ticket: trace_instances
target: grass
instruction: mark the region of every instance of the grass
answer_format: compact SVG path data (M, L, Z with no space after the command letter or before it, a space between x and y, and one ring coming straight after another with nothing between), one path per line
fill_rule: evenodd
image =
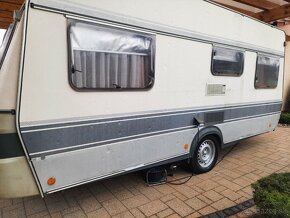
M266 217L290 217L290 173L282 173L280 174L273 174L267 177L261 179L256 182L252 186L254 190L254 200L260 211L260 213Z

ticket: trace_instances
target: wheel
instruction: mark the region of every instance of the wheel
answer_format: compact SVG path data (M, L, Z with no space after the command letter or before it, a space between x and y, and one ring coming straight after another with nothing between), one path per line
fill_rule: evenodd
M191 167L194 173L200 174L203 173L210 171L214 167L216 163L218 158L219 148L219 142L216 137L212 136L207 136L201 139L197 147L195 149L194 153L190 162Z

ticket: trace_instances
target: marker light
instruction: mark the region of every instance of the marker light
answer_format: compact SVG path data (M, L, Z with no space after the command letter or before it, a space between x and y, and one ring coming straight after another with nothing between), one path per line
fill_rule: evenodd
M56 182L56 178L52 177L48 179L47 182L48 185L54 185Z

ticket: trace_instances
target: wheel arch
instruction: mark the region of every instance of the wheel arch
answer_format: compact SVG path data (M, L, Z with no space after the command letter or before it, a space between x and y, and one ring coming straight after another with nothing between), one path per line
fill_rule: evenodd
M199 129L197 134L195 136L191 144L189 155L189 159L192 158L193 155L196 147L201 140L202 139L208 136L211 136L216 137L216 138L219 142L219 148L220 150L223 146L223 135L221 131L218 127L214 126L207 126Z

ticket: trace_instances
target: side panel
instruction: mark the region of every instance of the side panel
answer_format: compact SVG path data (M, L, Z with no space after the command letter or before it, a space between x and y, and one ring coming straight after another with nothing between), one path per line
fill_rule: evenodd
M45 192L49 192L57 189L61 189L69 185L81 183L85 180L94 180L103 178L135 169L159 162L165 160L188 154L188 150L183 147L184 144L190 144L192 140L192 136L195 135L197 130L187 130L174 133L168 133L156 136L147 137L140 139L128 140L124 142L108 144L61 154L51 155L43 159L39 158L34 159L33 163L40 180L42 187ZM47 186L47 179L54 176L57 180L57 183L52 186Z
M258 135L256 134L261 134L267 132L273 131L276 127L278 123L278 121L280 117L280 113L275 113L275 114L252 118L236 121L223 123L216 126L221 130L222 134L223 132L224 144L226 144L235 141L253 136L253 134Z
M36 195L40 193L39 192L32 173L22 147L16 128L16 114L15 116L16 107L18 84L19 70L21 54L21 48L23 25L23 18L22 21L18 22L12 39L0 71L0 198L12 198Z
M152 89L146 91L102 92L77 92L70 87L68 77L67 20L63 15L46 12L35 9L31 9L29 14L27 39L20 104L20 132L33 166L45 193L50 193L74 185L103 178L172 158L185 155L189 152L184 145L191 143L197 131L194 121L196 117L213 117L211 113L219 112L218 126L225 135L225 143L271 130L276 126L281 107L283 71L281 70L277 89L268 90L255 90L254 85L254 75L257 53L246 51L244 74L240 77L217 77L212 75L210 71L212 50L212 45L163 35L156 35L156 60L155 83ZM226 87L225 95L206 96L207 84L220 84ZM245 129L258 121L259 125L247 132L238 127L240 122ZM47 180L51 177L55 177L57 182L52 186L47 186ZM231 131L231 127L236 127L236 131Z

